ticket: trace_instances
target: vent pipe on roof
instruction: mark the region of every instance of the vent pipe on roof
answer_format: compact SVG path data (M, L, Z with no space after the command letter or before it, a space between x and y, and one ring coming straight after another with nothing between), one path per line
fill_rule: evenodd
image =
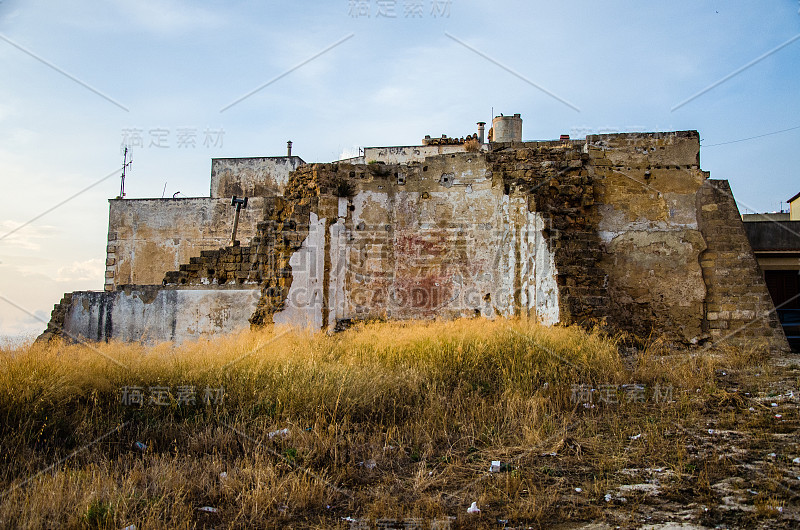
M287 141L287 156L290 157L292 156L292 141Z
M478 141L480 144L484 144L484 142L485 122L480 121L482 122L477 122L478 128Z

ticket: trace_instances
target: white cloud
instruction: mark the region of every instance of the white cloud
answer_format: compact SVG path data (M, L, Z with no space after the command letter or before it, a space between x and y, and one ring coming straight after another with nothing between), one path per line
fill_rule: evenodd
M0 220L0 249L7 251L10 250L28 250L37 251L41 249L41 245L39 241L52 236L56 228L52 226L39 226L32 224L21 227L23 223L11 220Z
M83 261L74 261L71 265L59 268L54 279L60 282L97 281L101 281L103 277L105 269L105 262L103 259L96 258Z
M140 0L132 2L122 0L115 2L120 10L127 13L136 23L145 29L154 32L168 34L190 30L195 30L215 28L221 26L223 21L219 10L213 12L199 7L194 3L190 3L174 0Z

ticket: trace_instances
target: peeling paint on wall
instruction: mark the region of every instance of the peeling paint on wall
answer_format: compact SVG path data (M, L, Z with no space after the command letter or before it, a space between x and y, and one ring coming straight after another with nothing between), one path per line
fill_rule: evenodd
M292 282L288 292L285 308L273 314L273 323L281 325L288 325L308 328L318 330L323 326L323 281L325 266L325 242L326 218L319 219L316 213L310 213L309 232L300 249L291 256L289 263L292 270Z

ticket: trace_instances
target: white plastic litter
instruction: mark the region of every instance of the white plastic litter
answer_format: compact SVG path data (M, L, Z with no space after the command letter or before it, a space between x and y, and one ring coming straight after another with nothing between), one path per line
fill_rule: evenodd
M781 419L782 417L782 415L780 414L775 414L775 418L777 419Z
M577 493L581 493L582 492L582 488L578 487L576 487L575 490Z
M772 404L771 402L771 407L777 407L778 405L777 403L773 402Z
M222 472L219 474L219 478L222 480L223 480L227 479L227 475L228 476L226 472Z
M772 452L774 453L770 453L766 456L772 457L770 458L774 458L776 457L776 453Z
M751 412L755 412L755 409L752 407L751 406L748 410Z
M637 439L641 438L642 434L641 433L630 437L631 440L639 440Z
M136 528L135 524L133 524L121 529L124 530L137 530L137 526Z
M795 464L800 464L800 457L796 457L798 458L795 458L791 461Z
M268 436L270 440L276 436L286 436L290 433L288 428L284 428L284 429L277 430L269 433Z
M612 499L612 495L610 494L606 494L604 497L605 502L609 503Z
M478 514L480 513L480 509L478 507L476 502L472 502L471 506L467 509L467 513L472 514Z
M501 465L501 461L493 461L495 460L491 461L490 470L488 470L492 473L495 473L500 471Z
M209 513L217 513L219 509L212 507L208 506L205 506L198 508L198 511Z

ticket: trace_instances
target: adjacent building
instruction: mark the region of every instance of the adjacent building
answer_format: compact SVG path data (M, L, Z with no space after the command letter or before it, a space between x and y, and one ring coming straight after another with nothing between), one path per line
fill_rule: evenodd
M742 215L745 229L779 317L794 350L800 349L800 192L788 200L789 212L783 212Z

